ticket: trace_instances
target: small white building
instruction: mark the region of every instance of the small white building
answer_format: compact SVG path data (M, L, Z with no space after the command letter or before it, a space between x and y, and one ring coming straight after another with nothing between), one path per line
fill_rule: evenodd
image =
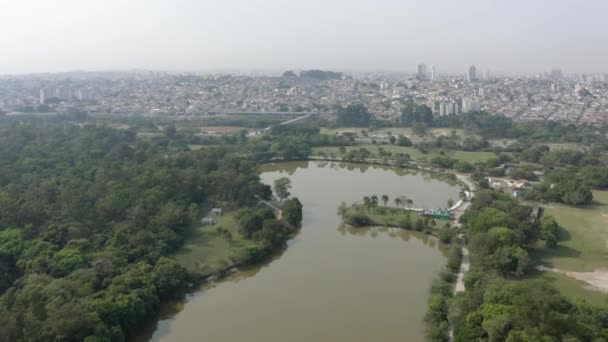
M215 215L223 215L223 209L221 208L213 208L211 211L212 214Z
M202 224L205 225L213 225L215 224L215 220L213 218L209 217L204 217L201 221Z

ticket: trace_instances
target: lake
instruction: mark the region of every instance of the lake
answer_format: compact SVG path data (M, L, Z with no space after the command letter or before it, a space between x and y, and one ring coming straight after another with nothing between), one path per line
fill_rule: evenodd
M298 235L288 242L288 246L265 263L247 268L221 280L203 285L183 301L163 306L159 319L135 340L172 342L193 341L265 341L297 342L322 341L420 341L424 339L423 317L426 311L431 281L446 262L445 252L435 238L396 228L353 228L342 225L336 210L342 201L349 203L361 200L363 196L388 194L391 204L397 196L404 195L414 200L413 206L425 208L446 207L448 198L458 201L460 188L425 174L413 174L395 168L346 163L310 162L290 162L263 165L261 180L271 185L276 178L289 177L292 182L291 194L298 197L304 206L302 228Z

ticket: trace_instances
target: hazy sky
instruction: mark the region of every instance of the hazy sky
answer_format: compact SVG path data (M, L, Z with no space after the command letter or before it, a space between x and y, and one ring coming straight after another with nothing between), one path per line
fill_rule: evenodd
M565 72L608 71L608 0L279 0L0 0L0 73L16 73L77 70L148 69L183 71L243 71L318 68L345 71L414 71L417 63L435 64L438 72L463 72L470 63L484 70L517 72L547 71L554 67L563 68Z

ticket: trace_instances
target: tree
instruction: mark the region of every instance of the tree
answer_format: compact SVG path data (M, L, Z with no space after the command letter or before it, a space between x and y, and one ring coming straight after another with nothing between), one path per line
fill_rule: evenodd
M188 274L185 268L172 259L162 257L156 263L152 271L154 281L160 297L171 297L175 295L177 290L183 287L188 280Z
M384 207L385 205L385 208L389 200L389 196L385 194L384 193L381 197Z
M285 177L281 177L281 178L275 180L274 182L274 186L275 194L276 192L278 198L282 201L289 197L290 195L289 189L290 191L291 187L291 181L289 178Z
M412 126L412 132L416 134L421 136L426 134L427 128L425 124L423 123L417 123Z
M552 248L557 246L557 242L558 240L557 236L558 230L558 224L552 216L548 215L542 218L540 223L541 235L544 240L547 247Z
M164 133L167 138L171 139L175 138L176 132L176 126L171 124L164 127Z
M379 200L378 196L374 195L372 197L371 195L371 199L370 197L372 207L377 207L379 202Z
M346 107L340 107L337 112L337 120L338 124L345 126L365 127L369 126L371 119L371 114L366 107L360 104L356 104L354 105L350 105Z
M397 141L397 145L402 146L411 146L412 144L411 140L404 136L405 135L400 134L398 137Z
M412 204L413 206L414 201L412 199L408 198L407 197L406 202L408 206L408 209L411 209Z
M263 222L263 226L260 234L260 238L274 246L281 244L283 244L293 231L293 227L288 226L285 222L279 220L273 219L268 219Z
M298 198L293 198L291 199L287 200L283 203L282 210L283 219L293 226L299 226L302 220L302 205Z
M363 199L365 207L369 210L371 208L372 204L371 198L368 196L364 196Z
M403 203L401 199L401 197L398 197L394 199L394 202L397 207L402 207Z

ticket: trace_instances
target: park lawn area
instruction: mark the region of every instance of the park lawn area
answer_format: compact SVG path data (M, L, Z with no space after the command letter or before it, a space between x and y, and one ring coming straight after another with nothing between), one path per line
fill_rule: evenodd
M459 160L471 163L480 162L484 162L491 158L496 157L496 154L492 152L474 151L454 151L452 154L448 153L451 157Z
M369 135L388 135L389 131L393 135L397 136L400 135L404 135L416 143L430 140L433 138L446 135L449 136L454 132L459 138L472 137L478 139L481 137L476 134L468 133L463 129L441 128L428 128L426 134L421 136L422 135L415 135L410 127L393 127L381 128L370 130L368 128L354 127L328 128L321 128L321 134L334 135L340 132L347 132L356 133L359 138L363 136L361 132L363 130L367 131Z
M200 274L207 274L221 271L237 263L244 261L248 256L248 249L252 247L257 247L259 243L255 241L246 239L238 232L238 223L235 217L237 211L226 212L220 216L213 216L216 221L215 225L200 226L194 229L191 236L189 237L184 245L173 257L178 262L192 272ZM227 238L226 235L218 231L220 227L225 229L230 232L232 238Z
M419 160L423 158L429 159L437 155L433 153L424 154L418 150L412 147L408 147L392 145L374 144L360 144L345 147L347 153L353 150L358 150L361 148L365 148L372 154L374 158L380 158L378 155L378 148L383 148L386 152L390 152L394 154L400 153L409 154L412 160ZM316 147L312 149L312 154L317 156L323 153L328 156L340 157L340 147L335 147Z
M608 191L594 191L593 193L596 204L582 208L552 203L545 207L545 215L552 215L560 227L560 240L557 247L552 249L541 247L536 252L541 261L551 267L570 271L589 272L599 268L608 269Z
M393 135L397 135L401 134L408 137L413 134L411 128L407 127L400 127L384 128L371 131L367 128L353 127L349 127L331 128L323 127L319 133L329 135L334 135L340 132L349 132L356 133L360 137L362 136L361 131L364 130L368 131L370 134L374 134L383 135L390 131Z
M215 147L220 145L202 145L194 144L190 144L187 146L191 149L189 150L197 150L206 148L210 148Z
M588 288L589 285L584 282L567 276L563 274L552 272L539 272L531 278L533 279L544 279L554 286L558 291L571 300L578 300L583 299L592 304L601 304L606 303L606 294L600 291L594 290Z
M438 151L432 150L427 153L423 153L414 147L409 147L385 144L360 144L345 147L347 153L353 150L358 150L361 148L365 148L376 158L380 158L378 152L378 148L382 148L385 151L394 154L403 153L408 154L412 160L417 161L424 159L429 160L440 155ZM482 152L460 151L445 151L445 155L459 160L472 163L477 162L484 162L487 160L496 156L493 152ZM313 155L317 156L323 153L328 156L340 157L340 147L315 147L312 151ZM388 157L386 158L390 159L393 157Z

